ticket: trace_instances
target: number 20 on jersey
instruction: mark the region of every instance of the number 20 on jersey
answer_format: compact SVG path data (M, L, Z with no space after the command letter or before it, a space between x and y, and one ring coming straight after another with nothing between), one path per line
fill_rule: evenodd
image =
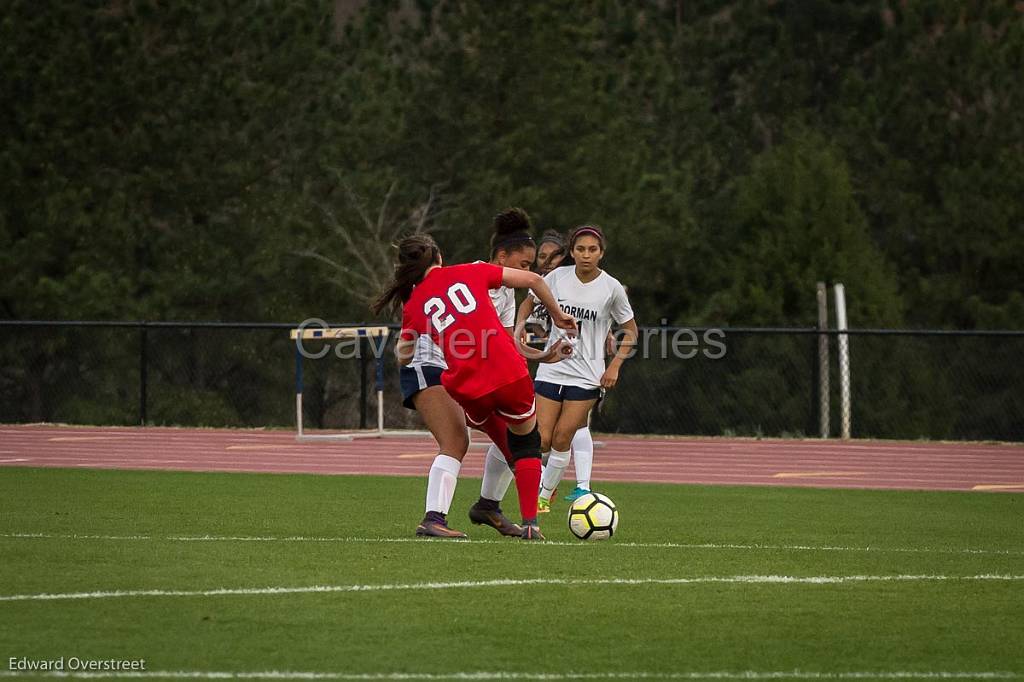
M423 313L429 317L435 330L440 334L455 321L455 316L450 312L447 304L442 298L434 296L424 303ZM466 314L473 312L477 307L477 302L467 286L461 282L457 282L449 287L447 291L447 303L459 313Z

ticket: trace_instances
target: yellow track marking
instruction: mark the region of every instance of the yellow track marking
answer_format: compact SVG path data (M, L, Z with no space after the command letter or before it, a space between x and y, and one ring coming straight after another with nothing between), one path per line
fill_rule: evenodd
M1024 483L1018 483L1016 484L1000 484L976 485L971 489L980 491L989 490L1024 490Z

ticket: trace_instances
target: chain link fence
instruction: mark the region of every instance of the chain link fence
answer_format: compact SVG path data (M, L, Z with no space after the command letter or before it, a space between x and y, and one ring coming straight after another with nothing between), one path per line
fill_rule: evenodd
M716 360L700 354L691 359L649 357L630 360L618 387L609 394L594 424L596 430L629 433L803 437L821 436L823 409L833 438L840 436L842 420L840 395L840 347L845 342L849 356L848 368L851 391L849 422L854 438L930 439L1023 441L1024 429L1024 332L962 332L883 330L852 330L842 335L832 330L748 330L723 330L728 353ZM822 343L827 344L829 375L822 381L819 361Z
M55 422L82 424L294 428L296 348L289 336L290 324L36 323L0 321L0 423ZM618 386L609 393L592 420L596 432L722 436L811 437L821 436L822 406L827 405L832 438L839 436L839 333L807 329L687 329L643 327L637 356L625 362ZM877 438L1024 441L1024 332L968 332L852 330L848 334L852 435L856 438ZM369 429L376 425L375 361L369 341L363 341L359 357L339 357L332 346L322 359L304 359L304 423L307 429ZM383 349L384 421L388 429L422 428L416 414L401 407L392 337ZM830 356L828 382L822 382L819 360L824 344ZM321 350L306 341L307 352Z

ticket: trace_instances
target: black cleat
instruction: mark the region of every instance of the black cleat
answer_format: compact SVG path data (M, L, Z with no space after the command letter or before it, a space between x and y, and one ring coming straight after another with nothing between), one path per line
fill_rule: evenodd
M538 540L542 541L547 540L541 532L539 526L531 524L524 524L522 527L521 539L526 540Z
M491 527L498 531L501 535L508 536L521 536L523 531L521 526L512 522L506 517L502 513L500 508L490 509L486 509L478 503L472 506L469 511L469 518L472 523L478 525L486 525Z
M449 528L444 516L439 513L429 512L417 527L415 533L416 536L427 537L433 537L453 539L463 539L468 538L466 534L460 531Z

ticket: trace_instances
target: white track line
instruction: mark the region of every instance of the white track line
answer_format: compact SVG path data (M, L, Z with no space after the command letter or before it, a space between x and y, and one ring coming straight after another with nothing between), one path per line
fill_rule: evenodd
M847 465L880 467L885 470L903 468L913 465L917 468L940 468L944 465L953 465L956 470L967 464L983 467L1019 467L1021 451L970 455L932 451L910 454L900 451L873 454L799 451L784 457L762 451L746 452L700 452L675 448L659 453L645 449L643 457L628 450L612 449L607 452L606 460L641 466L663 464L683 465L763 467L782 465L835 466L838 461ZM179 454L191 454L202 457L215 456L235 452L242 452L241 448L260 448L247 452L257 458L283 454L319 458L332 457L357 461L369 454L391 457L414 450L416 443L403 443L402 447L386 448L383 452L378 444L346 443L342 445L311 447L307 444L252 442L222 442L170 443L161 448L150 441L128 441L117 439L104 442L103 453L113 457L139 457L141 452L169 450ZM75 443L48 442L43 448L33 441L11 441L4 444L6 449L16 447L38 451L45 457L68 455L85 457L97 455Z
M816 672L794 670L790 671L728 671L654 672L637 671L623 672L569 672L565 673L480 671L441 673L366 673L283 671L230 672L208 671L83 672L32 672L0 671L0 677L12 678L29 677L92 679L117 678L136 679L159 678L184 679L262 679L285 680L469 680L607 680L630 679L721 680L776 680L781 679L826 680L891 679L932 680L959 679L1010 680L1024 677L1021 673L997 671L886 671Z
M291 587L223 588L203 590L172 590L158 589L0 595L0 602L29 601L52 601L146 597L193 597L270 595L399 591L424 591L497 587L613 585L617 586L730 584L807 585L827 585L890 582L1024 582L1024 575L981 574L964 576L930 575L875 575L819 576L753 575L671 578L560 579L556 578L504 579L477 581L365 584L359 585L322 585Z
M421 538L394 538L378 537L372 538L304 536L248 536L190 535L174 536L130 535L15 533L0 533L0 539L49 539L72 540L129 541L205 542L300 543L411 543L425 545L432 545L440 542ZM1024 551L975 548L903 548L796 545L743 544L733 543L672 543L611 542L600 545L606 547L663 549L760 551L839 552L864 553L908 553L972 555L1024 556ZM594 543L554 541L540 543L522 544L531 547L594 547ZM511 545L509 540L477 539L473 540L446 540L442 544L469 545L487 544Z

